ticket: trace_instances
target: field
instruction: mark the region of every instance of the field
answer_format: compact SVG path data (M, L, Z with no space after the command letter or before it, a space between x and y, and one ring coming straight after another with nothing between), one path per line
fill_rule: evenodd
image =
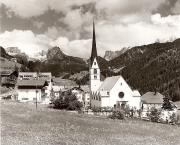
M1 100L1 144L4 145L56 145L180 145L180 127L171 125L160 124L137 120L125 120L123 121L106 119L93 116L81 115L73 113L47 108L47 106L39 105L37 111L34 104L25 104L8 101Z

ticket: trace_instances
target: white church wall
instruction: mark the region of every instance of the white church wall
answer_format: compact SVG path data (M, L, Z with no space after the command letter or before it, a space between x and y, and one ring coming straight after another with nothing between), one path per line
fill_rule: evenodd
M141 107L141 97L140 96L136 97L131 96L133 97L132 98L129 102L129 105L136 108L136 109L140 109Z

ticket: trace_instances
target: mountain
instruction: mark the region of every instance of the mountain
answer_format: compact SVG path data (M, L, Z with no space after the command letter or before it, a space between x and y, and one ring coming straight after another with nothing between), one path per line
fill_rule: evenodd
M8 54L4 48L0 46L0 57L7 58L5 59L9 59L14 58L12 56Z
M117 75L121 74L128 82L134 89L139 89L142 94L148 91L158 91L163 94L171 98L173 101L180 100L180 39L178 39L172 42L161 43L157 43L141 46L134 47L130 49L121 55L115 58L109 62L111 67L115 69L120 69L120 71L115 75Z
M29 66L30 71L44 71L52 72L53 75L59 77L60 77L65 74L72 74L77 73L81 71L88 70L88 66L85 61L81 58L70 56L67 55L63 53L59 47L54 47L50 49L49 49L46 55L47 60L46 58L44 61L37 60L35 61L29 61L28 68Z
M0 70L3 71L14 71L17 67L20 71L23 67L23 65L17 61L17 58L8 54L4 48L0 46Z
M123 48L119 51L105 51L105 53L104 58L109 61L121 55L126 52L129 48Z

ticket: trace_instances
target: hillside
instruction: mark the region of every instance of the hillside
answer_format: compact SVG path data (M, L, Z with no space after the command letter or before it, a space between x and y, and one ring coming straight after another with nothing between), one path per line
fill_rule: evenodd
M11 60L15 58L17 59L17 58L12 56L7 53L6 52L4 48L2 47L0 47L0 70L3 71L12 71L16 69L16 68L21 69L23 68L23 66L21 62L20 64L18 60L22 60L20 58L16 61L18 62Z
M109 61L121 55L126 52L129 48L125 48L127 47L123 48L119 51L105 51L105 53L104 58Z
M139 89L141 93L146 93L144 92L156 90L171 98L173 100L180 100L180 45L180 39L178 39L173 42L160 43L156 43L148 45L140 46L132 48L120 56L114 59L109 62L112 67L118 69L123 67L122 71L119 72L115 75L122 74L132 87L136 89Z

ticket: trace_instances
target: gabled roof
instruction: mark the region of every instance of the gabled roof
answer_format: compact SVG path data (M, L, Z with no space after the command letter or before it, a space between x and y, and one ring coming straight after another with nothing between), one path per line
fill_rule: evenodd
M164 96L158 92L154 93L156 92L149 92L145 93L145 94L141 96L141 99L144 104L163 104L163 100Z
M26 86L30 86L37 87L35 86L39 87L42 87L46 85L46 81L42 80L18 80L17 82L17 86L22 86L20 87L24 86L28 87Z
M8 76L12 74L13 72L13 70L2 70L2 68L0 71L0 75L3 76Z
M98 90L99 91L110 91L114 86L121 76L112 76L114 77L109 77L104 80L104 82L103 82Z

